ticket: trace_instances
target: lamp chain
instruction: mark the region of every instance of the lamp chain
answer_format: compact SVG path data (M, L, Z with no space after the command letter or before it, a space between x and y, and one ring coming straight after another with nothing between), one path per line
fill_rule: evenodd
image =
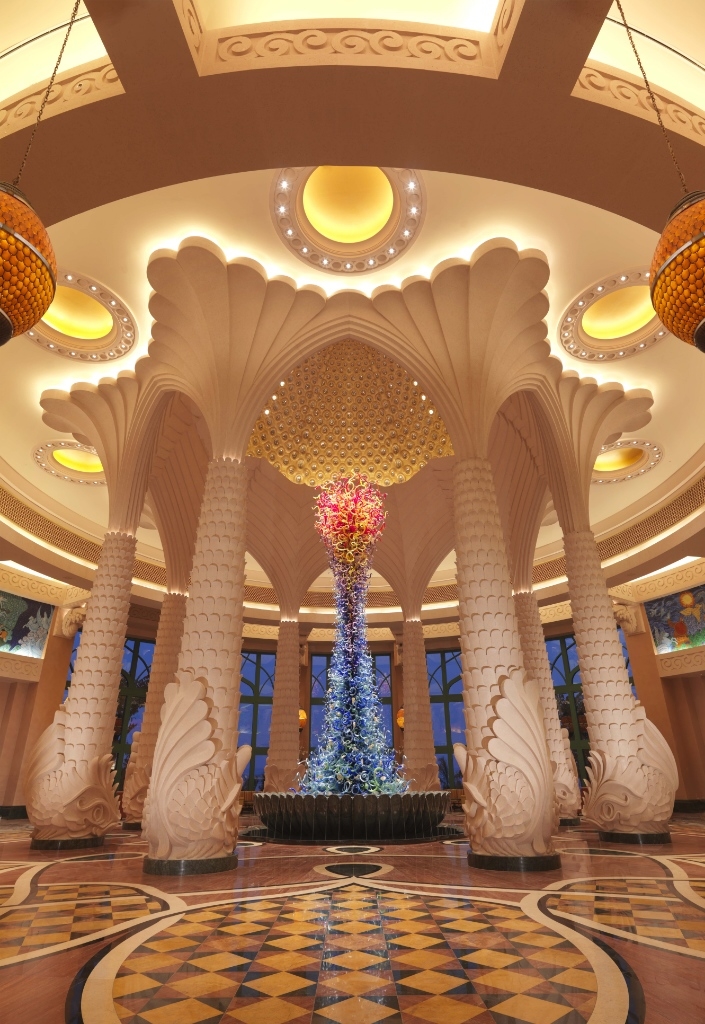
M621 0L615 0L632 49L637 62L660 127L663 134L674 165L679 176L683 193L687 195L688 191L685 178L676 158L669 134L664 124L654 93L647 77L622 6Z
M67 30L52 74L41 104L39 110L37 118L17 174L12 183L16 187L18 186L21 178L36 134L57 75L62 58L74 23L77 15L81 0L75 0Z

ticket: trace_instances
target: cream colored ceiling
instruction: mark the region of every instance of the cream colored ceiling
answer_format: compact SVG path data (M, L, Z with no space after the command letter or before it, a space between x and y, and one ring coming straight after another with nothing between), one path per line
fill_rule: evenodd
M338 0L332 5L329 0L300 0L294 5L288 0L200 0L198 7L207 28L299 20L335 18L389 20L448 26L486 32L490 29L499 0L438 0L432 5L426 0Z
M72 0L0 0L0 102L35 84L49 79L57 59L69 20L73 6ZM61 71L70 70L105 55L106 50L82 2L60 66Z
M705 4L701 0L624 0L623 7L629 26L639 31L633 35L647 75L652 83L662 87L701 109L705 107ZM616 2L612 7L590 53L590 58L638 76L640 72L622 24ZM698 68L691 60L702 66Z

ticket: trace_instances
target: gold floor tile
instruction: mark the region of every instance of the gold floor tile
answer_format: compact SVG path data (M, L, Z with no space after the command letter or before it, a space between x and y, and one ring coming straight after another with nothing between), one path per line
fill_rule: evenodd
M553 935L525 933L512 938L512 942L524 945L530 945L549 948L564 941L561 937Z
M545 949L535 953L530 954L527 959L532 962L557 966L570 967L574 967L579 963L584 962L585 958L580 953L573 953L567 950L549 949Z
M373 1024L399 1012L378 1003L361 998L354 998L328 1006L319 1008L316 1012L340 1024Z
M346 900L346 901L336 904L338 907L342 907L346 909L363 909L371 906L370 901L354 900Z
M118 1003L114 1003L114 1010L117 1016L121 1020L130 1017L134 1017L134 1010L125 1008Z
M473 985L481 985L515 993L521 993L535 987L543 981L543 977L532 977L518 972L498 969L473 979Z
M293 993L303 988L309 987L312 983L288 972L282 972L247 981L246 985L269 996L279 996Z
M132 995L139 992L144 992L161 986L161 982L152 979L141 974L131 974L121 976L116 978L113 984L113 996L117 998Z
M233 925L223 926L218 930L226 933L236 935L248 935L258 933L266 930L266 926L253 923L243 923L245 922Z
M410 909L403 909L385 912L385 916L404 920L410 920L427 915L423 911L419 911Z
M451 954L447 954L426 950L419 950L394 956L395 963L398 962L414 967L422 969L431 969L456 958Z
M337 956L328 959L327 963L348 969L355 970L363 969L373 965L383 963L385 958L369 954L362 951L355 950L346 952Z
M378 925L360 921L351 921L349 922L341 922L334 925L335 931L342 931L351 934L360 934L375 930L379 927Z
M426 970L403 979L400 984L416 989L429 994L443 994L466 983L465 979L445 973L430 970Z
M152 941L145 944L146 948L150 948L158 952L162 952L172 950L192 948L197 944L191 940L184 938L173 937L173 938Z
M325 978L321 983L325 987L351 995L364 995L391 982L378 976L357 971L352 971Z
M234 1020L240 1021L244 1024L286 1024L297 1017L304 1016L305 1012L301 1007L277 998L258 1000L259 1001L240 1008L230 1009L221 1024Z
M498 907L487 912L486 917L495 918L503 920L511 920L522 917L524 916L522 911L511 907ZM541 927L538 923L535 927Z
M24 937L23 947L49 945L64 942L69 939L69 933L65 932L63 933L29 934Z
M483 949L460 957L461 960L467 962L470 968L474 964L496 968L503 968L522 959L521 957L514 955L510 955L496 950L488 949Z
M250 910L261 911L280 909L280 905L274 902L264 900L262 901L257 901L248 903L247 906Z
M169 933L173 935L193 937L210 933L211 928L195 923L180 923L169 928Z
M443 928L470 933L484 930L490 927L488 924L478 921L455 919L455 920L443 923Z
M299 910L293 912L282 914L279 921L311 922L315 922L320 920L322 916L321 913L315 910Z
M507 1000L492 1007L493 1012L497 1014L503 1014L510 1018L516 1018L520 1021L530 1024L552 1024L572 1011L572 1007L551 1002L524 995L516 995Z
M258 957L257 962L258 966L265 966L270 970L284 971L299 970L311 964L318 964L318 959L316 958L292 951L288 952L277 953L262 957Z
M189 914L187 915L186 920L197 923L210 922L216 921L222 919L223 915L220 913L208 911L204 911L199 913Z
M425 935L405 935L394 937L394 944L416 949L423 949L440 943L443 939Z
M276 930L291 934L304 934L317 931L322 926L318 921L310 922L284 922L280 919L275 926Z
M202 973L174 982L169 982L169 987L174 989L189 997L207 996L224 993L234 995L240 982L232 981L226 976L208 973Z
M145 955L134 958L128 958L122 966L139 973L157 971L163 968L174 967L174 968L183 962L181 960L168 954L157 953L150 955Z
M319 945L317 940L298 935L294 935L283 938L270 938L266 941L268 945L287 950L297 950L314 946Z
M635 929L637 935L662 939L683 939L682 933L678 928L649 927L639 926Z
M589 971L570 968L551 978L551 982L593 992L597 992L597 979L595 975Z
M223 971L244 964L248 964L249 960L236 954L225 952L211 954L195 959L189 961L190 965L198 967L206 971Z
M432 1024L462 1024L485 1012L485 1006L478 1006L464 1000L454 1000L445 996L436 996L404 1010L405 1015L409 1014Z
M151 1024L195 1024L215 1015L213 1008L197 1000L188 999L183 1001L176 1001L152 1010L143 1010L140 1015Z

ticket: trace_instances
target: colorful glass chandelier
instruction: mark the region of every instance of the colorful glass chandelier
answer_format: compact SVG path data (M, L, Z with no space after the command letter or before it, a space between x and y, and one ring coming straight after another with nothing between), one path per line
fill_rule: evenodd
M670 138L638 52L620 0L616 0L620 15L652 105L675 167L680 179L683 197L673 209L655 250L650 270L650 289L652 305L662 323L673 335L705 353L705 191L688 192L685 178L676 158Z
M32 328L45 314L54 298L56 287L56 259L47 231L26 197L18 186L60 65L81 1L76 0L56 64L48 85L18 173L12 183L0 182L0 346Z

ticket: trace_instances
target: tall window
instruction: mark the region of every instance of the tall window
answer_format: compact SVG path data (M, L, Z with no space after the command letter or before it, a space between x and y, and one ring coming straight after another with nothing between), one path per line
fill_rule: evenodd
M248 744L252 746L252 758L243 773L243 790L262 790L264 782L264 771L269 745L276 655L272 653L252 652L242 652L240 691L239 746Z
M312 654L310 659L311 671L310 747L311 752L319 745L323 724L325 699L332 654ZM375 667L377 690L382 706L383 723L387 744L393 746L391 673L392 669L390 653L372 654Z
M427 657L432 720L435 749L441 787L445 789L462 788L462 774L453 754L453 744L459 742L465 744L465 726L462 696L462 674L459 649L439 652L428 652Z
M147 691L155 646L153 642L128 638L125 642L114 729L113 748L116 770L116 779L119 790L123 787L125 771L129 760L133 735L141 729Z

